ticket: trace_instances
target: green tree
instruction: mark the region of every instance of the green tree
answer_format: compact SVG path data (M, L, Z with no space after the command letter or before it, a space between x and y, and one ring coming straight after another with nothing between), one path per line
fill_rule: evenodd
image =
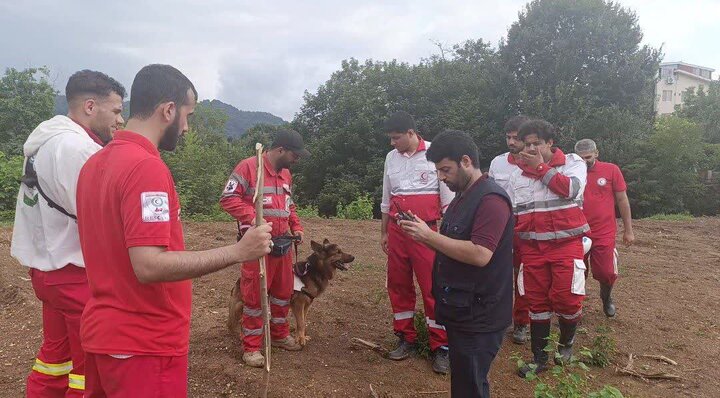
M15 209L16 201L23 165L23 157L18 155L16 156L8 156L0 151L0 221L8 219L12 219Z
M598 142L607 160L617 161L624 157L629 142L636 138L646 137L651 132L653 117L653 94L661 52L641 43L643 36L635 14L617 3L600 0L534 0L520 13L519 18L510 28L505 42L500 44L500 52L504 65L511 73L519 90L516 106L525 113L545 118L559 128L559 144L569 151L576 140L583 138L593 138Z
M707 208L707 203L699 203L711 200L717 202L717 198L706 197L707 188L701 181L698 171L707 160L702 139L702 130L696 123L674 116L659 117L654 133L646 140L639 141L635 148L634 160L624 168L634 216L641 217L662 213L678 213L689 212L700 214L710 211L717 214L717 206L713 211Z
M6 69L5 74L0 80L0 151L13 155L22 154L22 145L27 137L39 123L50 118L54 115L54 99L56 92L48 81L49 71L46 67L21 70L11 68Z
M434 56L415 65L396 62L376 62L369 60L363 63L353 59L343 61L341 68L313 94L305 93L305 102L292 124L309 141L312 158L301 163L296 183L299 203L317 205L321 215L334 215L339 204L348 204L364 194L370 194L377 215L381 196L383 164L386 153L391 150L389 140L382 130L384 120L392 111L405 110L416 116L418 129L423 138L430 139L443 130L450 128L465 130L473 136L481 149L482 159L485 165L505 146L499 133L503 120L514 112L509 103L511 89L505 85L509 80L494 50L481 39L457 45L447 57Z
M240 152L238 147L231 144L224 135L224 127L227 117L224 111L201 103L196 107L194 115L190 119L189 131L185 135L174 152L163 152L163 157L172 172L181 201L184 214L197 218L215 218L222 217L223 213L219 206L218 201L224 186Z
M689 88L683 95L683 106L677 109L676 114L681 117L687 118L700 125L703 130L703 137L706 142L713 144L720 144L720 82L714 81L708 84L707 90L701 88L696 91L695 88Z

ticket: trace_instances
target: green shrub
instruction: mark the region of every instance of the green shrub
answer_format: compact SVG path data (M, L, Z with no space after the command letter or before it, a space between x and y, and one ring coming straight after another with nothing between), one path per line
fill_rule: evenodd
M23 156L8 156L0 151L0 217L12 220L14 217L14 213L22 171Z
M429 343L429 333L427 324L424 313L421 309L420 311L416 312L414 318L414 324L417 335L416 339L417 351L419 357L428 359L431 355L431 349Z
M690 221L694 219L692 215L688 213L673 213L669 214L662 213L656 214L646 218L650 220L661 221Z
M359 220L368 220L373 218L373 203L368 195L364 195L346 205L338 204L337 207L337 218Z
M297 215L302 218L318 218L320 217L319 213L318 208L317 206L309 205L311 206L301 207L297 207L296 210Z

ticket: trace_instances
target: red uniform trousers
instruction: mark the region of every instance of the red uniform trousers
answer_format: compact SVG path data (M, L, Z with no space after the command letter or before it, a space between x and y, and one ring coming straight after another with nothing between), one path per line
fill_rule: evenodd
M618 276L618 260L617 251L615 247L615 236L604 238L594 238L591 249L585 256L585 263L591 271L593 278L602 284L613 286Z
M279 340L289 336L289 326L287 320L289 309L290 300L293 293L293 277L291 252L282 257L266 256L267 282L271 315L270 330L272 340ZM243 344L245 352L259 351L262 345L263 329L263 323L260 296L259 261L243 263L241 274L241 282L242 298L244 302L242 322Z
M585 265L582 259L583 253L581 238L579 238L560 241L544 241L522 240L520 244L520 254L523 265L519 276L524 292L520 292L529 300L531 321L543 323L550 322L553 311L558 317L561 323L576 323L580 320L582 313L582 305L585 295Z
M81 314L90 295L85 268L68 265L58 270L45 272L30 268L30 275L33 288L38 299L42 300L43 320L43 341L31 372L27 379L26 392L29 398L41 398L82 397L85 385L84 355L79 336Z
M390 222L388 229L388 248L387 287L394 318L393 323L394 333L402 335L406 342L412 343L416 341L417 334L414 324L414 316L416 301L415 285L413 279L414 273L421 291L429 334L430 347L433 351L442 346L447 346L447 335L444 327L436 323L434 313L435 300L432 294L432 270L435 257L435 251L424 245L413 240L410 236L403 232L395 222Z
M514 271L513 275L514 279L513 281L514 291L513 316L513 323L515 326L520 325L530 325L529 308L529 303L526 297L520 294L520 290L518 286L518 278L521 262L519 251L519 240L516 235L513 240L513 261Z
M103 354L86 353L86 362L87 382L85 398L149 398L172 397L187 397L188 356L153 356L137 355L122 359Z

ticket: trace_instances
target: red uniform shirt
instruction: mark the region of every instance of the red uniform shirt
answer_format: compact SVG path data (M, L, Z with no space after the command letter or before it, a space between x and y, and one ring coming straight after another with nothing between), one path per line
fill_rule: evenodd
M268 222L273 222L271 236L280 236L290 232L303 231L299 218L296 213L296 206L292 198L292 179L289 169L283 169L279 172L274 169L267 158L267 154L263 154L264 163L263 211L264 219ZM227 183L220 200L221 207L242 224L250 225L255 218L255 209L253 201L257 179L257 157L251 157L241 161L234 170Z
M625 181L619 168L614 164L595 160L595 164L588 169L587 178L587 184L584 193L583 211L590 226L591 230L588 234L592 239L603 238L610 238L614 239L616 232L615 201L614 192L621 192L627 189Z
M81 338L84 349L88 352L102 354L127 354L173 356L185 355L188 351L192 288L190 281L142 284L138 281L129 258L128 248L138 246L162 246L171 251L184 251L183 231L180 219L180 205L171 174L154 145L144 137L129 131L119 131L109 144L90 158L81 170L77 191L78 227L91 293L81 320Z

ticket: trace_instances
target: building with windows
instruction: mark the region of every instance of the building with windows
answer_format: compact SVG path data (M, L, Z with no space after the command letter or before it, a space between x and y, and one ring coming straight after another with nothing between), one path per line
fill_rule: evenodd
M690 64L682 62L669 62L660 64L659 75L659 80L656 85L656 93L655 108L658 115L673 113L677 104L682 106L684 93L688 88L693 87L697 90L702 87L706 87L711 82L714 69Z

